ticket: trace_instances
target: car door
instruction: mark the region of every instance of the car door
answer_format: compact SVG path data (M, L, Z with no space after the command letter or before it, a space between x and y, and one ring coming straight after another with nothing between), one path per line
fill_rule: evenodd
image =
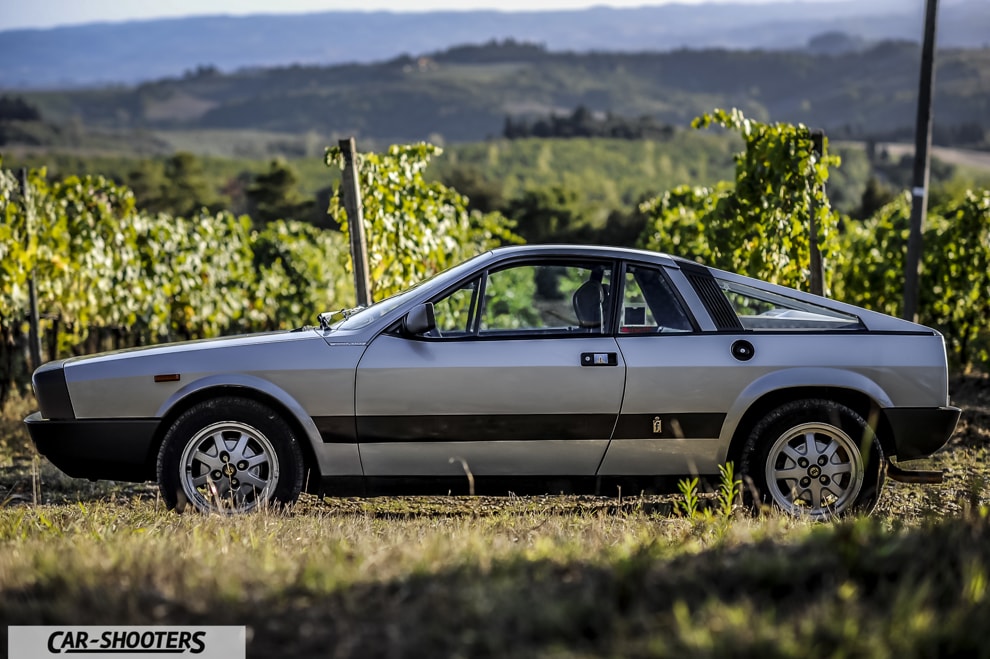
M371 342L356 372L356 418L363 470L369 476L412 476L463 475L465 466L475 475L595 475L618 417L626 369L614 337L610 336L612 263L599 260L543 260L517 262L481 273L433 299L437 328L420 336L408 336L398 331L382 333Z
M599 472L603 476L632 475L674 475L715 472L722 445L719 436L725 416L725 402L720 395L731 357L715 347L714 342L725 342L725 337L700 331L663 266L628 263L619 276L617 341L627 366L625 395L616 428Z

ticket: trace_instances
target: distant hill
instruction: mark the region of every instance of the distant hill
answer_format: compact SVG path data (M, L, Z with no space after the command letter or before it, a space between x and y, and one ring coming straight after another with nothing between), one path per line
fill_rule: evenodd
M58 88L138 82L178 75L204 65L228 72L248 67L361 63L388 60L405 53L414 56L461 44L510 39L542 44L552 51L668 51L682 48L769 49L801 49L821 33L847 35L843 49L893 39L921 41L924 2L901 0L820 0L816 2L774 2L747 4L681 4L625 9L592 8L588 10L514 13L485 11L403 13L375 12L331 12L302 15L219 16L87 25L39 30L0 31L0 89ZM990 3L985 0L943 0L940 4L938 44L944 48L990 46ZM812 48L835 48L836 41L829 43L814 42Z
M714 107L738 107L760 120L800 122L827 129L834 138L899 137L914 124L920 49L914 42L885 42L863 50L835 55L777 51L680 50L664 53L554 53L537 46L512 41L454 48L424 57L400 57L383 63L251 69L228 75L207 67L180 78L165 79L136 86L88 90L17 93L51 122L119 130L255 130L334 137L351 135L380 142L420 140L467 142L501 135L508 116L533 119L572 112L580 105L600 117L606 113L633 118L647 115L663 123L681 126ZM990 123L990 48L940 51L936 79L936 130L964 126L978 144Z

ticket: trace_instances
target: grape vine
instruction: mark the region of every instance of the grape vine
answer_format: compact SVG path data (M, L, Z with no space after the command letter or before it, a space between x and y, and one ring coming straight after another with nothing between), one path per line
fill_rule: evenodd
M415 145L393 146L385 153L358 153L358 177L361 190L368 248L369 267L373 299L379 300L482 251L504 243L522 242L510 230L510 222L499 213L468 212L466 197L441 183L427 181L422 174L431 158L442 153L441 148L421 142ZM340 195L331 198L329 213L347 234L349 224ZM344 160L340 148L327 148L325 162L330 167L344 167Z
M27 195L22 195L14 173L0 169L0 341L1 380L24 379L27 370L16 346L26 332L28 277L34 272L48 360L84 351L87 336L97 329L112 329L127 336L126 344L206 337L235 332L276 329L312 323L320 311L354 303L343 267L348 248L340 234L297 222L276 220L257 232L248 217L202 211L188 218L139 212L130 191L102 177L69 177L49 184L43 169L29 172Z
M137 208L131 191L101 176L75 177L49 183L44 169L31 171L25 196L14 173L0 168L0 403L10 380L26 380L23 343L28 312L28 279L35 274L48 360L108 346L85 342L93 332L108 329L127 336L124 345L216 336L228 333L279 329L311 323L321 311L354 305L347 235L298 222L277 220L255 230L249 217L201 210L186 217L145 213ZM484 249L506 242L518 242L502 215L469 213L466 199L454 190L425 180L421 174L438 148L422 144L393 147L385 154L362 154L360 176L367 216L375 297L382 298ZM328 212L346 228L346 215L335 196ZM330 149L326 163L333 166L340 154Z
M746 150L736 155L736 180L706 188L678 187L643 204L640 209L651 218L639 242L645 247L697 259L706 264L789 286L808 289L809 269L810 218L814 215L825 266L826 291L843 301L897 316L903 305L904 266L911 198L905 193L863 221L838 216L830 207L824 188L831 167L840 165L837 157L815 155L807 127L784 124L765 124L745 118L739 111L718 111L695 119L694 126L701 129L715 124L742 134ZM924 239L919 322L943 331L955 365L966 368L990 362L990 202L990 190L972 190L930 209Z

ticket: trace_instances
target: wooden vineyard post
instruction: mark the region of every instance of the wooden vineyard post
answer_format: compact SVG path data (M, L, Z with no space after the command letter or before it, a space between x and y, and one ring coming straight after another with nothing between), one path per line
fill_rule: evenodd
M810 258L810 292L820 296L824 296L824 268L820 248L818 242L818 225L816 214L818 207L812 197L810 212L809 240ZM813 130L810 134L814 152L819 162L824 154L824 130ZM825 191L822 189L823 197Z
M342 193L344 204L348 219L351 253L355 279L356 301L359 306L368 306L372 303L370 281L360 188L357 171L355 138L351 137L338 142L344 158Z
M29 347L32 370L41 366L41 356L40 325L35 271L33 268L28 281L29 297ZM29 197L29 189L26 168L20 168L19 175L20 191L25 214L25 225L29 241L33 237L36 229L33 219L33 212Z
M934 67L937 8L938 0L927 0L925 26L917 108L914 162L912 184L912 201L909 234L906 254L903 311L902 318L916 323L919 297L924 225L926 221L930 172L930 151L932 139Z

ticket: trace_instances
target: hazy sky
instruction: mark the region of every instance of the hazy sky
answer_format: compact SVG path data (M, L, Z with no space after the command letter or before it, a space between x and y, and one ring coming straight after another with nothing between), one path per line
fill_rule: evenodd
M586 8L592 6L624 7L666 4L672 0L278 0L274 2L270 0L0 0L0 30L23 28L43 28L64 25L105 21L120 21L208 14L296 13L341 10L377 10L408 11L494 9L507 11ZM733 2L758 2L767 0L719 0ZM677 0L682 3L696 3L701 0Z

